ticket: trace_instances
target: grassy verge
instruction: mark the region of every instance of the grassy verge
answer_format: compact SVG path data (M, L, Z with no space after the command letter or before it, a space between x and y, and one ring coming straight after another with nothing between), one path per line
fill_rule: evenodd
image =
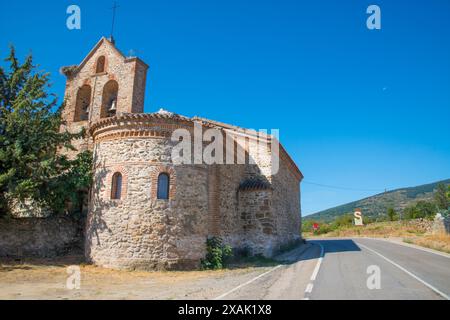
M433 235L425 235L417 237L408 237L403 239L404 242L440 251L450 253L450 235L444 234L439 234Z
M407 237L413 235L424 235L427 231L426 227L422 224L411 221L396 221L392 222L379 222L368 224L364 226L343 226L329 232L319 235L323 237L351 237L355 236L370 237ZM315 237L312 233L308 232L304 232L305 237Z
M427 229L424 225L415 221L412 220L408 221L380 222L373 223L363 226L344 226L337 229L317 236L309 232L303 232L304 237L308 238L327 237L362 237L385 238L398 238L405 242L440 251L450 253L450 235L444 234L429 234Z

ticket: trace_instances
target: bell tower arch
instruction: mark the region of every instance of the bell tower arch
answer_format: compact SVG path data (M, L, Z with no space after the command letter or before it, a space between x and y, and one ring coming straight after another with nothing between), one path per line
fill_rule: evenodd
M126 113L143 113L144 107L145 90L148 65L137 57L127 57L118 50L113 42L103 37L89 53L79 65L64 67L60 71L66 76L65 107L62 115L64 122L62 130L67 130L71 132L79 132L82 127L88 130L92 124L102 119ZM92 148L89 137L72 143L79 152Z

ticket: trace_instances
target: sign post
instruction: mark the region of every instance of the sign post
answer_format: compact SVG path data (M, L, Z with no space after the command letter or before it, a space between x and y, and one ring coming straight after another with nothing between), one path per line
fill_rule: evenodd
M360 208L356 208L354 212L354 225L357 226L362 226L364 225L363 222L362 210Z

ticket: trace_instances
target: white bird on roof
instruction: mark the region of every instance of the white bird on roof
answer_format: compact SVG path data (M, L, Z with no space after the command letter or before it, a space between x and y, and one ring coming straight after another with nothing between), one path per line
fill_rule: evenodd
M161 107L157 113L160 114L169 116L173 116L175 114L173 113L168 111L162 108Z

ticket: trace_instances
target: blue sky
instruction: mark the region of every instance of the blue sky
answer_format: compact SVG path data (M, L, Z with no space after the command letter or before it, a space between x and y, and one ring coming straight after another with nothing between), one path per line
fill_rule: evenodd
M280 129L280 139L306 176L302 186L302 207L304 215L374 194L381 190L421 184L450 178L450 18L450 2L446 0L396 1L335 0L287 1L246 0L206 1L135 1L119 1L115 37L119 48L125 53L133 51L150 65L145 106L146 113L162 108L189 116L197 115L250 128ZM110 33L112 1L0 1L0 56L6 56L9 44L14 43L21 58L31 51L42 69L52 72L53 92L62 97L66 80L58 73L59 67L79 63L101 37ZM80 5L82 15L82 30L69 31L66 27L66 8L71 4ZM382 15L382 30L366 29L366 8L371 4L380 5ZM314 185L310 183L342 187L337 189Z

